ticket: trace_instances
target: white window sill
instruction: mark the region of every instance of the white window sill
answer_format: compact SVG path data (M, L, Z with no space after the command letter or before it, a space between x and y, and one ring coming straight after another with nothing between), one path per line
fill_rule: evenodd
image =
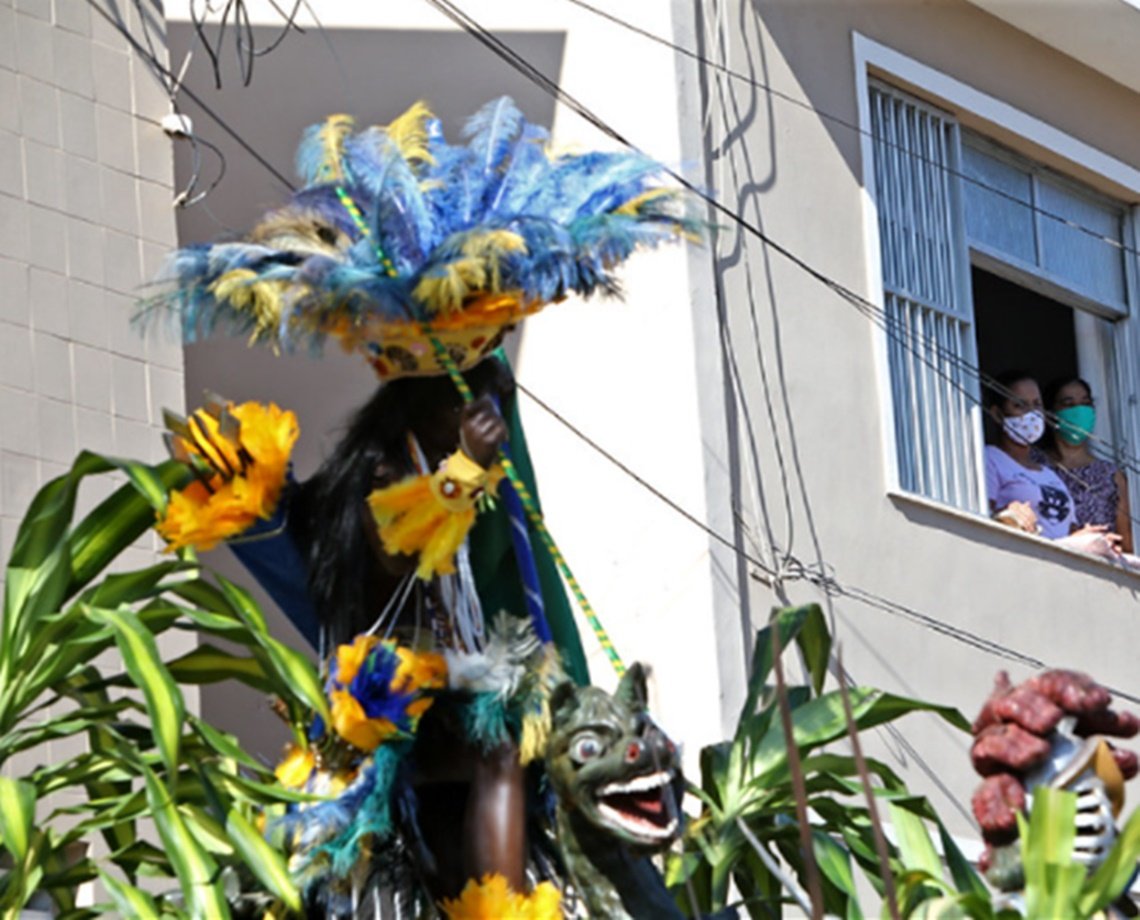
M1015 549L1018 542L1027 542L1032 546L1042 548L1061 557L1058 562L1065 560L1075 561L1140 581L1140 573L1124 567L1097 556L1075 550L1038 535L1026 533L1001 524L988 517L947 505L928 498L904 491L892 489L887 491L887 496L893 503L923 508L968 524L993 534L999 534L1012 541L1010 549Z

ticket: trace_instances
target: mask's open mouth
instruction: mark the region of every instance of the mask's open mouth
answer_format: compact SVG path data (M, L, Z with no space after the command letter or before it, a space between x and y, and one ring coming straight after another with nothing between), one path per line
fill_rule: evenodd
M598 790L596 797L599 814L613 825L629 834L648 841L664 841L673 837L678 827L678 817L672 789L673 771L659 771L621 783L610 783Z

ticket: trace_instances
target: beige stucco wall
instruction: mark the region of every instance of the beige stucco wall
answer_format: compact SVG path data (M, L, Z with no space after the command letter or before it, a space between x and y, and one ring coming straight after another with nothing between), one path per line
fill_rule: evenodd
M883 443L894 443L884 432L871 323L829 290L734 226L726 228L718 253L732 347L742 377L735 409L757 449L756 472L734 495L750 533L763 548L767 534L805 563L823 562L833 577L1048 663L1087 670L1109 685L1134 693L1137 579L966 516L956 516L887 494ZM835 2L732 5L723 29L728 65L803 103L803 108L740 81L711 81L713 181L720 197L820 271L874 301L882 295L869 289L865 232L855 89L852 32L860 33L1023 110L1132 165L1140 164L1137 95L964 2ZM971 717L989 690L993 673L1007 662L897 616L841 596L828 603L848 667L857 681L958 706ZM973 789L967 739L927 718L911 717L902 724L908 740L951 796L936 791L914 756L883 737L872 748L898 763L915 786L928 792L956 831L972 834L960 809ZM790 580L780 592L755 582L752 609L760 615L780 595L798 601L822 597L801 580ZM744 433L735 447L742 468L753 468ZM1027 154L1065 166L1045 151L1022 146ZM979 129L1014 143L994 125L976 124ZM832 114L838 120L822 120L809 107ZM1015 680L1026 675L1025 668L1010 666Z

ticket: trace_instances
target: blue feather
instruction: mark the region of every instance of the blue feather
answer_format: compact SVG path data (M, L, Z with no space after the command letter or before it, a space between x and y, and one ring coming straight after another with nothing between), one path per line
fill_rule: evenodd
M662 177L660 165L638 153L613 152L549 157L545 129L528 123L506 96L484 106L465 124L463 144L448 144L436 119L426 121L428 158L408 162L383 128L322 136L323 124L307 131L298 154L298 168L309 184L283 209L270 215L262 238L282 248L250 242L230 242L184 248L163 272L169 290L148 299L147 315L162 309L177 313L188 339L219 329L248 334L256 319L214 299L208 288L229 270L249 269L262 278L287 284L277 339L287 349L306 338L315 350L338 315L392 322L428 319L426 307L410 295L421 279L437 275L460 254L464 241L492 229L508 229L522 236L527 251L503 255L500 267L503 288L520 290L525 300L550 301L569 293L618 292L615 268L637 250L701 230L699 222L684 216L672 195L646 199L631 213L616 213L619 208L655 187ZM340 248L315 257L304 233L294 250L288 222L295 217L300 224L315 220L334 228ZM365 233L339 198L346 191L368 225ZM394 265L396 277L389 277L376 248ZM327 174L336 155L339 177Z
M509 97L504 96L485 105L468 120L464 129L472 159L472 166L477 176L477 185L472 197L486 208L494 201L513 149L525 123L521 113Z

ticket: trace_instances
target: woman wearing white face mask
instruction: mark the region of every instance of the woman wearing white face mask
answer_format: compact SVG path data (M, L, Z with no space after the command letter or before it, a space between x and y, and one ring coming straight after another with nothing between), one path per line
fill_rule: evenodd
M990 509L997 521L1030 533L1038 533L1050 539L1057 539L1069 536L1075 525L1073 500L1064 483L1052 469L1035 461L1031 454L1031 447L1045 432L1045 421L1041 391L1036 381L1025 373L1009 373L997 379L997 391L992 391L988 412L998 431L996 443L985 447L986 485Z

